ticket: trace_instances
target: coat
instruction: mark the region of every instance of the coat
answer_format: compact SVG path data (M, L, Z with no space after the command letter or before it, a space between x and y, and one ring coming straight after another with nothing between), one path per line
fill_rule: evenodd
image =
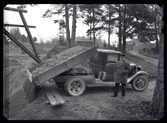
M130 71L130 64L128 62L124 61L123 62L122 64L121 61L118 61L116 66L115 69L114 78L114 82L118 83L127 84L127 75Z

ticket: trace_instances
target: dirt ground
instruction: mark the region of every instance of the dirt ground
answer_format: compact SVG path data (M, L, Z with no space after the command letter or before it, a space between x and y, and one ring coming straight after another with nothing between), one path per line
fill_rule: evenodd
M47 104L47 99L44 92L41 90L38 91L38 97L35 101L30 104L27 99L26 95L22 87L26 77L25 74L25 70L34 62L29 56L25 55L10 55L9 60L9 68L5 67L5 72L10 74L5 74L4 79L7 80L4 85L4 90L8 90L9 92L8 96L4 97L4 116L6 116L8 120L156 120L149 115L149 106L152 99L153 92L155 84L155 80L150 81L149 86L145 91L141 92L137 92L132 89L130 84L127 87L126 98L121 100L121 88L119 91L118 97L109 97L113 92L113 87L109 93L111 87L100 87L86 88L85 92L79 97L74 97L67 95L63 89L59 88L55 85L55 87L59 93L65 101L65 105L53 107ZM8 63L6 59L6 64Z

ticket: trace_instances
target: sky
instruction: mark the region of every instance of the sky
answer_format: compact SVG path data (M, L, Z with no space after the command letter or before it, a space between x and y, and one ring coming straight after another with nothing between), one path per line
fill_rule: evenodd
M54 19L60 19L63 17L61 16L53 16L53 18L42 18L42 16L46 10L50 7L50 4L40 4L37 6L27 6L26 11L27 9L27 13L23 13L26 20L28 26L29 25L36 26L36 28L29 28L32 36L37 38L38 42L42 38L44 42L53 38L58 36L57 35L59 30L57 29L59 28L58 24L54 24ZM23 24L20 17L18 12L8 11L4 10L4 23L13 24ZM89 27L81 22L82 21L77 20L76 36L85 36L86 38L86 32ZM111 43L116 40L117 42L118 38L116 35L112 34L111 35L110 40L111 38ZM102 39L106 40L107 42L108 36L106 32L104 35L103 33ZM28 35L27 34L24 28L19 28L22 34ZM7 5L7 7L17 8L18 5ZM71 27L72 21L73 20L69 19L70 27L70 31L71 29Z

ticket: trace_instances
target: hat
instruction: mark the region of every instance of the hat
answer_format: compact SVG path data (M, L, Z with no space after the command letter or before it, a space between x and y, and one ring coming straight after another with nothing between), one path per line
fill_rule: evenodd
M122 57L126 57L126 54L120 54L120 58L122 55Z

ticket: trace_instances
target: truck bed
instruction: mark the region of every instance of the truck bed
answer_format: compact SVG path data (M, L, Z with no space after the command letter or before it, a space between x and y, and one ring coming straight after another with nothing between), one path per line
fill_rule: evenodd
M93 45L86 45L84 44L89 44L89 42L82 42L77 44L79 44L79 45L72 47L64 51L59 53L59 54L54 55L47 59L46 59L37 65L37 66L30 70L29 71L32 77L32 82L33 80L34 84L39 85L56 76L57 76L62 73L74 67L75 66L84 62L93 56L97 53L97 50L95 46Z

